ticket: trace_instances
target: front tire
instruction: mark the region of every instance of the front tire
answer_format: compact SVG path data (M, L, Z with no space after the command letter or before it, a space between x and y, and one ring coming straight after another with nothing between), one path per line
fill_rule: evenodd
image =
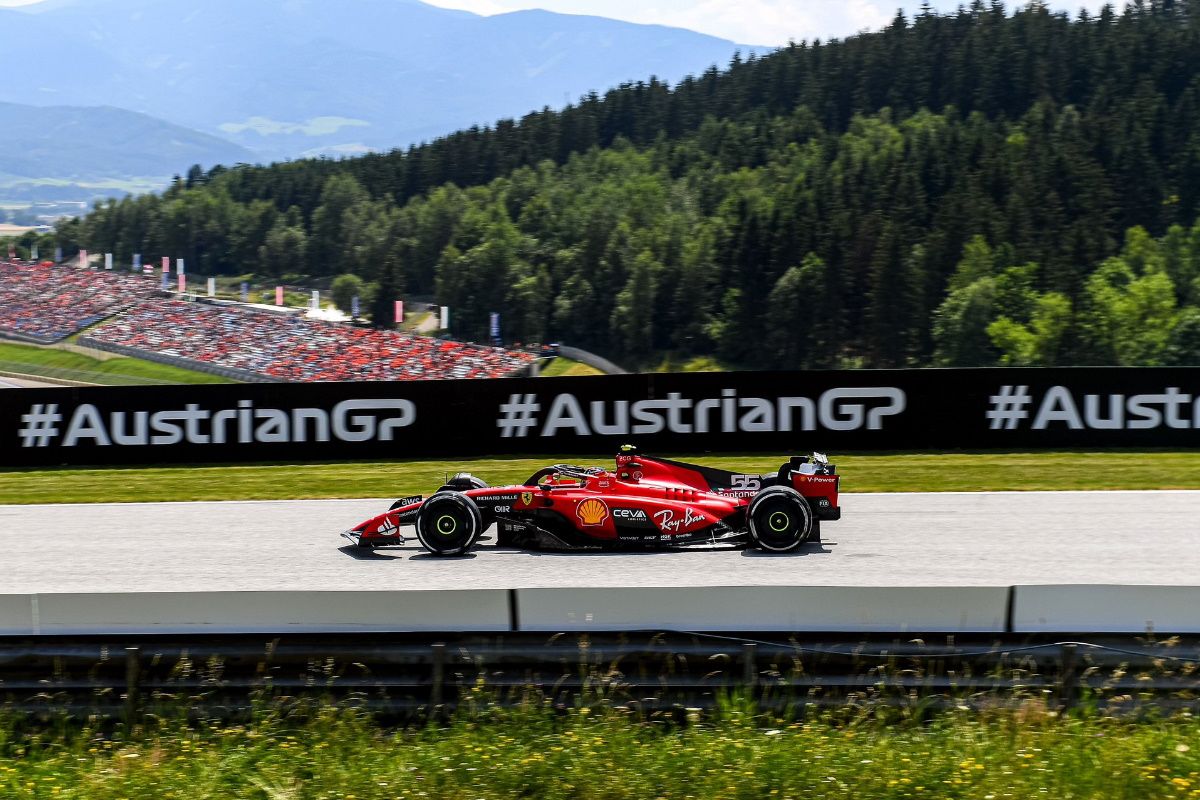
M437 493L424 501L418 510L415 526L418 539L430 553L440 556L454 556L466 554L477 541L483 530L482 515L477 505L468 497L458 492L447 491Z
M747 509L748 530L753 545L761 550L780 553L794 550L806 542L812 533L814 526L813 514L806 500L794 488L783 486L773 486L765 489L755 496Z

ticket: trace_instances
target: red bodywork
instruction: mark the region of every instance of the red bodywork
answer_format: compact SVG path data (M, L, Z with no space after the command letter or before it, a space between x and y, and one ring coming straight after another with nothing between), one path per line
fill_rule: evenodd
M795 457L773 474L735 473L633 453L618 454L614 470L558 465L541 470L521 485L467 489L467 483L443 485L442 490L460 491L480 508L485 525L498 524L500 544L578 549L603 549L618 546L674 546L720 543L737 544L746 540L746 510L753 498L766 486L781 485L793 487L808 501L816 527L811 540L819 540L819 521L841 518L838 503L839 478L830 464ZM414 522L424 498L415 497L397 501L393 508L342 534L364 548L399 544L404 541L400 528ZM472 476L458 476L455 480L470 481Z

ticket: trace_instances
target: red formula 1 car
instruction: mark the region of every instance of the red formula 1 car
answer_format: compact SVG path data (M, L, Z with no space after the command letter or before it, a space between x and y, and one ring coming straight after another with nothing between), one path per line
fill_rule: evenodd
M675 548L720 544L752 547L771 552L791 552L807 542L820 541L820 522L840 519L838 500L839 478L834 467L822 454L792 458L772 474L735 473L643 455L627 445L616 457L616 470L559 464L541 469L520 485L492 488L470 474L458 473L429 498L411 497L396 501L390 510L341 534L357 546L368 548L402 545L401 526L412 525L421 544L434 555L451 556L467 553L492 524L498 525L498 545L535 549L580 550Z

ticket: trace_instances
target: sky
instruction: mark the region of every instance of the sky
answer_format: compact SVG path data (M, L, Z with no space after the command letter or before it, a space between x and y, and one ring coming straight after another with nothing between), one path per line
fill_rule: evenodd
M846 36L867 29L876 29L888 23L900 7L910 16L920 8L920 0L426 0L430 4L488 15L532 8L542 8L560 13L589 14L642 23L660 24L686 28L745 44L776 46L795 40ZM1075 13L1083 6L1094 12L1106 3L1102 0L1048 0L1051 8ZM959 0L931 0L930 5L941 11L952 11L960 4ZM0 0L0 6L21 6L37 0ZM1114 0L1114 6L1124 6L1123 0Z

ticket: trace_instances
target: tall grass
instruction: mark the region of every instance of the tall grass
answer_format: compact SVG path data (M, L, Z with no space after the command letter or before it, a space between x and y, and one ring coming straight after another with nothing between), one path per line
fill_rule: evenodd
M606 704L602 697L563 709L535 700L516 707L493 704L482 687L451 721L388 730L350 705L262 703L244 724L187 720L183 712L106 733L96 726L44 725L33 728L14 715L0 719L0 797L89 799L325 798L790 798L1200 798L1200 722L1187 714L1171 720L1134 721L1090 715L1060 718L1034 702L983 713L954 711L923 721L916 717L885 718L843 707L798 720L761 713L748 704L729 698L711 715L660 716Z
M454 712L425 707L402 725L383 725L369 707L373 692L327 695L344 678L333 659L311 659L299 694L287 695L265 674L248 707L227 708L225 664L217 657L194 661L186 656L170 668L170 677L126 722L54 709L54 681L48 681L44 713L0 712L0 797L152 800L238 798L313 800L385 798L597 798L867 798L1200 798L1200 720L1195 715L1193 660L1169 658L1177 644L1172 638L1161 656L1083 669L1101 680L1071 712L1063 712L1027 658L994 671L1010 681L1006 691L895 692L913 668L900 662L871 670L878 686L850 691L832 705L827 696L787 691L783 665L761 672L757 700L735 688L715 689L716 703L703 710L630 693L631 686L615 664L604 664L581 646L574 691L560 691L559 685L490 687L481 662L476 677L457 664ZM1131 669L1147 690L1137 708L1115 688ZM1152 683L1186 677L1169 705L1155 705ZM777 693L787 704L761 702ZM344 663L348 674L367 667Z

